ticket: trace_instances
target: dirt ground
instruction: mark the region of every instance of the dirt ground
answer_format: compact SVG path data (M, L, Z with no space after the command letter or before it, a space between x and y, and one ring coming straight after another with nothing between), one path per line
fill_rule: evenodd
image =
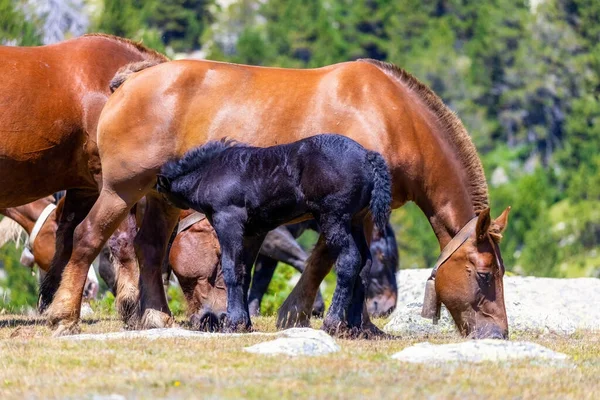
M571 362L561 366L551 365L533 360L507 364L450 364L437 367L402 363L389 356L421 340L439 343L463 340L452 335L426 338L404 337L388 341L338 340L342 352L319 357L278 357L250 354L243 351L244 347L267 340L259 335L247 335L239 337L197 338L125 339L102 341L74 341L54 339L42 319L13 315L0 315L0 395L1 399L44 398L88 398L92 399L145 398L325 398L329 399L370 398L462 398L558 398L595 399L600 397L600 333L579 332L569 337L549 336L541 337L521 336L517 333L511 334L511 340L529 340L571 356ZM84 333L119 331L122 326L116 317L106 317L85 320L81 327ZM253 320L256 331L275 331L275 320L271 317L261 317ZM318 320L312 326L318 328Z

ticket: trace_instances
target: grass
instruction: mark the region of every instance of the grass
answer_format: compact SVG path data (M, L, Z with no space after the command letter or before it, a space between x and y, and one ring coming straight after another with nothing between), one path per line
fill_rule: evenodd
M572 337L528 337L513 335L512 339L531 340L572 357L572 365L557 367L529 361L504 365L497 364L428 366L405 364L393 360L388 356L424 338L405 338L389 341L357 341L339 340L342 351L328 356L309 358L270 357L243 353L243 347L263 341L264 337L253 335L231 338L192 339L174 338L151 341L147 339L73 342L53 339L41 319L3 314L0 318L0 393L2 398L87 398L117 394L130 398L334 398L523 398L597 398L600 393L600 334L581 332ZM86 333L115 331L120 330L120 322L113 317L104 317L97 320L85 320L81 329ZM262 317L255 320L255 329L261 331L274 331L274 317ZM427 339L438 343L461 340L445 336Z

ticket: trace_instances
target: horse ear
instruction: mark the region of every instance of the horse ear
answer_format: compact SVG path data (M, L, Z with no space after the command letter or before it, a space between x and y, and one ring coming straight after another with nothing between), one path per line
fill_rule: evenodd
M159 174L157 176L157 188L162 189L166 191L169 191L171 186L171 184L170 180L166 176Z
M494 220L494 224L498 227L500 233L502 233L506 228L508 221L508 217L511 210L510 206L503 211L501 215Z
M477 241L481 241L485 240L488 231L491 224L490 209L486 208L479 214L477 223L476 228L476 235Z

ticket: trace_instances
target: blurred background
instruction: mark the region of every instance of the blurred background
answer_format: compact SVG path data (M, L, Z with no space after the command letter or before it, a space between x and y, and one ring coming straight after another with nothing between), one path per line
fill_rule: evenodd
M600 1L596 0L398 0L394 1L376 0L147 0L0 0L0 44L27 46L49 44L91 32L105 32L137 40L173 58L203 58L258 65L309 68L366 57L392 62L423 80L459 115L472 137L482 157L490 189L493 217L510 204L514 209L501 246L507 270L515 274L557 277L600 276L600 45ZM400 268L430 268L439 254L439 247L427 220L416 206L409 204L392 214L400 251ZM26 310L37 303L37 284L29 269L19 265L20 251L11 244L0 249L0 310ZM288 292L292 269L280 269L263 307L275 309ZM315 235L301 237L302 245L310 249ZM181 305L175 300L171 304L177 313Z

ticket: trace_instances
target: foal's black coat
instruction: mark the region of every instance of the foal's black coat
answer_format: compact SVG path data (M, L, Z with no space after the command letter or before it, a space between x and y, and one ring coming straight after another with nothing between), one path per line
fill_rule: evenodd
M363 221L369 209L376 225L383 231L389 218L391 198L391 179L386 163L380 154L367 150L349 138L333 134L315 136L289 144L263 148L252 147L227 141L210 142L185 154L182 159L169 162L164 165L158 178L158 190L174 205L180 208L191 208L206 214L217 234L221 246L223 271L228 293L227 330L250 329L251 325L248 311L247 298L251 268L266 234L277 226L313 216L318 224L330 254L336 260L337 284L330 309L324 322L324 329L335 333L348 327L348 312L357 278L364 267L367 280L371 255L363 232Z

